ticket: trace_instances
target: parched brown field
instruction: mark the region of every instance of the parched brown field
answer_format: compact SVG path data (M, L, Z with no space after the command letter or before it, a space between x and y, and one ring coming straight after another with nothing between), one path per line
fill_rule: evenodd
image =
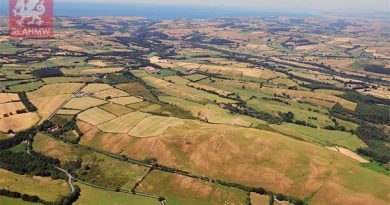
M67 100L71 97L71 94L65 94L63 95L59 95L47 97L41 97L30 100L32 104L38 108L37 114L38 113L41 117L41 122L43 122L45 120L56 110Z
M94 65L100 67L106 67L107 65L105 62L101 61L92 61L87 64Z
M251 193L250 196L252 205L269 205L269 196L267 196Z
M126 135L106 134L102 133L96 134L96 128L84 125L81 129L86 131L86 135L81 140L81 144L97 147L113 153L121 154L138 159L144 159L148 157L156 157L159 163L169 166L220 179L255 186L264 187L272 191L279 192L304 198L310 196L314 196L309 203L330 205L337 204L351 204L364 205L369 204L386 205L390 198L388 191L387 176L362 167L359 162L320 146L292 139L279 134L266 131L222 125L213 125L191 121L187 121L184 125L167 130L163 136L147 138L134 138ZM370 183L374 186L366 186Z
M122 105L126 105L138 103L143 102L143 100L139 98L132 96L128 96L130 97L121 97L112 99L109 101Z
M152 171L141 184L137 187L137 191L148 193L154 193L160 195L165 196L167 205L168 204L202 205L220 205L224 204L237 205L245 205L246 193L241 190L233 188L229 188L205 182L204 181L187 177L158 171Z
M114 88L110 88L112 89L109 89L101 91L95 93L94 96L101 99L105 99L109 97L112 98L116 98L129 96L129 94L121 90Z
M94 107L102 105L108 103L105 101L100 99L89 97L82 97L80 98L73 98L66 104L65 104L64 108L72 109L85 110Z
M27 95L30 100L38 98L49 97L67 94L72 94L78 90L84 84L80 83L59 83L57 84L52 84L46 85L35 91L28 93L27 94Z
M22 110L25 109L25 106L20 102L10 102L8 103L4 103L0 104L0 118L2 118L4 114L11 114L9 113L16 114L17 109L18 110Z
M40 118L38 114L36 113L22 113L24 114L20 114L9 116L10 117L0 119L0 131L3 132L7 132L8 130L12 130L15 132L22 131L27 129L33 126L39 122Z
M4 93L0 93L0 103L12 102L13 101L18 101L20 100L18 94Z
M111 120L115 118L116 116L110 113L99 108L95 108L97 107L93 108L92 108L81 113L77 116L78 119L93 125L98 125Z
M98 126L99 129L105 132L110 133L120 133L125 134L131 130L133 128L142 120L148 116L150 115L145 113L139 112L133 112L121 116Z
M91 92L93 93L113 88L109 85L105 84L91 83L93 84L89 84L80 91L83 92Z

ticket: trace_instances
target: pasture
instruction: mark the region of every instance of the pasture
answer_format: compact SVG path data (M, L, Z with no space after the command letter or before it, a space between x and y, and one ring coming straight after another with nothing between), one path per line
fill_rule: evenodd
M150 116L148 114L140 112L133 112L121 116L103 124L99 125L98 128L104 132L111 133L120 133L125 134L127 133L133 128L142 120L148 116Z
M336 145L344 147L354 151L359 148L368 146L361 140L357 136L347 132L335 131L327 130L301 126L293 124L285 124L283 125L270 125L270 127L286 135L290 135L310 141L313 141L327 146L332 145Z
M110 113L99 108L94 107L79 114L78 115L77 117L78 119L88 123L96 126L108 121L109 121L115 118L116 116Z
M100 106L100 108L117 116L121 116L123 115L131 112L134 111L134 110L125 106L116 104L114 103L109 103L102 106Z
M105 101L100 99L89 97L83 97L79 98L73 98L66 104L65 104L64 108L71 109L82 110L86 110L86 109L102 105L108 103Z
M93 84L89 84L80 91L83 92L91 92L93 93L113 88L109 85L105 84L91 83Z
M101 91L95 93L94 96L101 99L113 98L117 98L129 96L128 93L125 92L121 90L114 88L110 88L112 89L109 89Z
M37 137L34 142L34 148L36 151L46 155L60 159L61 163L64 164L70 160L74 161L78 159L82 159L82 166L75 171L79 178L90 183L93 183L98 185L115 189L116 188L128 189L129 190L134 186L136 182L140 180L143 175L147 172L147 168L123 162L123 161L111 158L99 153L91 151L87 151L84 149L54 139L44 134L38 133ZM107 169L111 167L115 167L115 169Z
M125 193L120 193L112 191L107 191L91 187L78 183L77 184L81 189L81 193L79 199L73 204L78 205L84 205L89 204L102 205L106 204L115 205L133 204L152 205L160 205L160 203L157 199L153 199L129 194Z
M72 94L78 90L79 89L80 89L83 84L81 83L60 83L56 84L52 84L46 85L35 91L27 93L27 95L30 100L38 98L49 97L67 94Z
M225 204L244 205L247 197L246 192L235 188L229 188L209 183L204 181L183 176L159 171L152 171L141 184L137 187L137 191L165 196L167 204L177 205L181 204L190 205L216 205Z
M30 176L24 175L20 175L7 171L3 169L0 169L0 175L2 178L0 181L0 188L7 189L14 191L31 195L35 195L40 197L42 199L48 201L55 201L66 195L70 192L66 181L62 180L54 180L50 178L46 177Z
M184 124L184 120L178 118L168 117L153 116L149 116L144 119L140 121L137 125L128 132L129 135L137 137L149 137L162 135L164 132L170 128L182 125Z
M18 101L20 100L18 94L6 93L0 93L0 103L4 103Z
M5 118L1 118L0 121L0 131L3 132L7 132L8 130L12 130L16 132L22 131L32 127L33 126L39 122L40 118L37 113L22 113L24 114L19 114L10 116Z
M22 102L7 102L9 103L4 103L0 104L0 118L1 118L6 114L16 114L17 109L18 110L22 110L26 108L25 107Z
M321 146L293 139L273 132L223 125L210 124L187 120L184 125L170 128L157 138L141 138L136 140L126 136L109 134L89 135L81 140L81 144L93 146L114 153L119 153L137 159L144 159L148 157L155 157L160 164L185 170L201 175L205 175L223 180L245 184L251 186L260 186L272 191L281 192L303 198L312 196L308 203L315 204L321 202L326 205L339 204L349 204L360 200L372 204L385 205L390 200L388 194L387 176L368 169L361 166L359 162ZM352 191L354 196L347 196ZM376 184L370 187L366 184ZM321 187L327 187L324 191ZM305 177L301 173L306 173Z
M138 103L143 102L143 100L139 98L132 96L128 96L130 97L122 97L111 99L109 100L112 102L122 105L126 105Z

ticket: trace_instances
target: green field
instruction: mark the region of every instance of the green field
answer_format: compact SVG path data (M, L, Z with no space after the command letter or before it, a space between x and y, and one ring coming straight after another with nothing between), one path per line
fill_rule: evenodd
M2 178L0 181L0 188L6 188L10 190L31 195L35 195L46 201L55 201L66 195L70 192L66 181L62 180L54 180L50 178L44 177L35 177L23 175L19 175L2 169L0 169L0 175Z
M12 92L16 93L17 92L27 92L35 90L43 86L45 84L41 81L38 81L29 83L25 84L15 85L9 87L9 91Z
M90 204L97 205L108 205L106 204L115 205L123 205L127 204L142 205L160 205L160 202L156 199L148 198L129 194L103 190L91 187L78 183L77 184L81 189L81 194L78 200L73 204L78 205L86 205Z
M38 134L34 142L34 150L43 154L60 159L63 164L69 161L74 161L78 159L82 159L82 166L75 171L79 178L87 182L114 189L119 188L130 190L142 177L148 170L147 168L127 163L120 160L110 158L102 154L73 146L53 139L43 134Z
M172 97L166 96L160 96L159 99L164 102L171 104L176 105L185 110L191 111L193 116L198 118L207 122L219 124L228 124L241 126L246 127L256 126L260 124L264 124L266 122L243 115L237 115L229 113L229 111L224 109L217 105L213 104L209 104L203 105L198 103Z
M0 196L0 204L5 205L38 205L41 203L35 203L23 201L22 199L16 199L3 196Z
M347 148L354 151L359 148L366 147L367 145L357 137L357 136L347 132L335 131L306 127L293 124L285 124L281 126L277 125L271 125L271 127L287 135L291 134L293 137L297 132L299 138L300 134L304 135L304 138L310 141L314 141L326 145L336 145ZM293 131L293 133L289 133L288 129ZM288 130L283 129L287 128Z

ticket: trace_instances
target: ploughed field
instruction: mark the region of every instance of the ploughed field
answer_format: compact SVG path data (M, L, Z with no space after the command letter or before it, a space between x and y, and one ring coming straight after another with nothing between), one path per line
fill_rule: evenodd
M156 22L140 18L100 18L60 19L58 32L62 35L48 44L40 40L19 40L1 38L0 65L0 204L41 204L70 202L74 204L117 204L218 205L223 204L246 205L282 204L361 205L385 205L390 203L390 171L389 127L390 121L389 82L387 51L376 41L383 41L379 34L381 29L363 25L379 35L370 38L321 36L314 34L330 26L321 20L303 19L304 23L318 27L315 31L309 26L276 19L259 23L257 19L232 21L230 27L220 23L228 20ZM305 39L288 38L274 25L299 26ZM361 58L360 43L376 50L376 58ZM348 28L351 32L340 31L339 35L351 36L355 28ZM82 29L76 26L83 22L91 26ZM260 32L250 25L266 26ZM110 26L113 33L102 31Z

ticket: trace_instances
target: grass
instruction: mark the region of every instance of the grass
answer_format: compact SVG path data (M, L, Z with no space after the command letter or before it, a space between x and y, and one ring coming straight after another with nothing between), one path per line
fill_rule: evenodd
M143 100L139 98L132 96L128 97L123 97L111 99L110 101L121 105L126 105L138 103L143 102Z
M160 99L161 101L176 105L185 110L191 111L193 116L203 120L211 123L222 124L228 124L241 126L246 127L257 126L258 124L262 124L265 122L246 116L240 115L236 115L229 113L229 111L222 108L216 105L212 104L208 104L204 105L186 100L176 98L167 96L161 96Z
M62 95L51 96L45 97L35 98L29 101L35 105L36 106L38 110L37 113L40 115L41 119L40 121L42 122L45 120L58 108L68 99L72 96L69 94L64 94Z
M18 101L20 100L18 94L6 93L0 93L0 103L5 103L9 102Z
M145 113L139 112L133 112L121 116L103 124L97 127L104 132L113 133L122 133L124 134L128 132L134 127L142 120L149 115Z
M125 92L121 90L114 88L110 88L112 89L103 90L105 91L100 91L94 94L95 96L95 97L103 99L110 98L116 98L129 96L128 93Z
M51 77L49 78L45 78L41 79L46 83L44 84L51 84L64 83L81 82L85 83L94 81L96 79L92 77Z
M56 84L52 84L46 85L39 89L33 92L31 92L27 94L29 99L32 99L45 97L49 97L67 94L72 94L78 90L83 84L79 83L60 83Z
M199 74L191 74L193 75L188 75L183 78L185 78L189 80L194 82L197 81L201 80L205 78L207 78L207 76Z
M284 113L291 112L295 114L294 120L304 121L322 128L328 125L334 126L334 122L328 117L330 116L322 112L314 112L317 108L312 108L308 105L291 101L289 105L279 102L268 100L258 100L257 99L248 101L248 105L259 111L268 113L278 118L278 112L282 112ZM358 125L345 120L337 119L340 125L340 126L344 126L347 130L352 130L356 129ZM318 109L320 111L322 110L318 108ZM318 119L316 120L312 118ZM309 109L310 107L311 111Z
M252 205L269 205L269 196L265 195L262 195L251 193L250 198L251 196L251 201Z
M135 127L130 130L128 134L132 136L139 137L146 137L157 136L161 135L169 128L177 126L183 125L184 121L182 119L170 117L150 116L148 116L137 124Z
M36 205L40 203L37 203L23 201L22 199L16 199L8 197L2 196L0 196L0 204L9 205Z
M390 171L379 164L375 162L372 162L368 163L362 163L361 166L383 174L390 177Z
M79 198L74 204L76 205L80 205L93 204L97 205L101 204L102 205L106 204L115 205L133 204L152 205L160 205L160 202L158 200L139 196L132 195L124 193L120 193L102 190L87 186L83 185L84 184L77 183L77 184L81 189L81 194Z
M79 98L72 98L64 107L64 108L71 109L85 110L90 108L102 105L108 103L105 101L100 99L89 97L83 97Z
M78 119L93 125L99 125L103 123L111 120L115 118L116 116L110 113L99 108L95 108L92 108L79 114L78 115Z
M22 110L26 108L25 107L22 102L10 102L8 103L4 103L0 104L0 117L1 119L4 115L5 114L11 114L9 113L16 114L17 109L18 110Z
M130 190L135 184L138 181L144 176L147 171L147 168L134 165L115 159L113 159L102 154L88 150L82 149L51 138L44 134L38 132L38 134L34 141L34 150L43 154L60 159L61 163L64 164L68 161L74 161L78 159L82 159L82 166L75 171L79 178L87 182L114 189L119 188Z
M133 96L140 96L144 98L144 99L148 101L155 102L157 101L155 97L149 92L149 90L144 87L144 86L137 82L132 82L134 83L129 83L119 84L114 87L116 87L127 92L128 93Z
M64 109L60 109L57 113L57 114L62 115L76 115L81 112L80 110L76 110Z
M26 152L27 148L27 142L24 142L20 143L20 144L16 146L11 148L12 149L9 149L7 150L15 153Z
M125 106L112 103L109 103L102 106L100 106L100 108L117 116L121 116L125 114L129 113L133 111L134 110Z
M37 82L25 83L27 84L14 85L9 87L9 92L14 92L12 93L21 92L27 92L35 90L43 86L45 84L41 81L35 81Z
M388 195L388 177L382 174L371 171L361 166L359 162L321 146L310 144L312 143L296 140L273 132L227 125L201 123L193 120L186 120L184 125L170 128L157 140L150 138L133 139L126 136L107 134L100 134L82 139L81 144L92 146L114 153L119 153L137 159L144 159L148 157L155 157L160 164L227 181L239 183L249 186L260 186L276 193L283 189L283 193L301 198L314 195L309 204L315 204L322 203L326 205L341 204L350 204L354 201L359 200L372 204L385 205L390 199ZM91 129L86 127L85 131ZM151 146L156 148L151 150Z
M105 90L112 88L110 85L104 84L92 83L94 84L89 84L85 87L83 88L81 92L93 92L93 93Z
M231 103L236 103L234 102L236 101L225 98L220 97L216 95L203 91L195 89L183 84L177 84L171 83L162 79L151 76L145 76L141 75L142 73L141 74L137 74L145 81L145 83L157 89L162 92L166 95L172 95L183 98L199 102L208 102Z
M208 205L213 204L217 205L222 204L244 204L247 196L245 191L233 188L229 188L209 183L199 180L179 175L156 171L152 171L140 185L136 190L139 191L164 196L166 199L166 203L172 205Z
M40 119L40 117L35 113L23 113L25 114L21 114L13 115L9 117L0 119L0 131L5 132L9 130L14 130L12 131L17 132L25 130L30 128L36 124Z
M50 178L33 176L20 175L1 169L0 168L0 172L2 179L0 182L0 188L8 188L9 190L27 194L39 196L42 199L48 201L55 201L65 195L69 194L69 188L66 181L62 180L54 180Z
M367 146L364 142L360 140L357 136L347 132L335 131L306 127L293 124L284 124L286 125L281 125L284 127L300 134L304 135L307 139L315 141L325 145L336 145L347 148L351 150L356 151L356 149ZM271 127L273 127L277 130L284 132L277 126L271 125ZM288 134L287 131L286 134Z

